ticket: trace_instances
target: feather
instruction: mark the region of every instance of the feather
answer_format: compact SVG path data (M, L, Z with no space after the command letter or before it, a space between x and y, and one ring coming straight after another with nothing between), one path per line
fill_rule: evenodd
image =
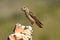
M36 24L41 28L44 28L42 26L43 24L33 15L31 15L31 13L28 14L34 19Z

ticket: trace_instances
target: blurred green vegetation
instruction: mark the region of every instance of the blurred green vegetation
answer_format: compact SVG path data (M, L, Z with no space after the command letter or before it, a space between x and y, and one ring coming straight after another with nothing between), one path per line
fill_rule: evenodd
M34 29L33 36L33 40L60 40L60 0L0 0L0 40L7 40L8 35L12 33L12 29L13 30L16 23L20 23L24 25L30 25L30 23L27 19L24 14L21 10L20 8L24 5L27 5L30 9L31 7L31 9L36 16L43 24L43 28L41 29L37 27L36 26L34 23L33 27L33 31Z

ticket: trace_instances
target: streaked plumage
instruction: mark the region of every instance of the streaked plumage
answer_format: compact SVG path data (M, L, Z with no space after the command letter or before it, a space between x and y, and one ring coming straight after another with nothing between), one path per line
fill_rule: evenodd
M38 27L42 28L42 23L35 17L30 9L25 6L23 8L22 6L22 11L24 11L26 16L31 23L32 24L36 23L38 26Z

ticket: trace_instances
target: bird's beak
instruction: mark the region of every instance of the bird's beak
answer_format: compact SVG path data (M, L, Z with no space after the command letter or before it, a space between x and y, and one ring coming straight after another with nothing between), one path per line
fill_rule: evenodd
M20 9L23 11L23 8Z

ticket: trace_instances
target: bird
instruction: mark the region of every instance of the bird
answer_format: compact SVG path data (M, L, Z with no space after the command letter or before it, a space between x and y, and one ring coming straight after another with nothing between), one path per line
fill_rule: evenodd
M33 12L26 6L24 6L20 9L25 13L27 19L31 22L32 26L35 22L35 25L36 23L39 28L43 28L42 25L43 25L39 20L39 18L38 20L34 14L33 16Z

